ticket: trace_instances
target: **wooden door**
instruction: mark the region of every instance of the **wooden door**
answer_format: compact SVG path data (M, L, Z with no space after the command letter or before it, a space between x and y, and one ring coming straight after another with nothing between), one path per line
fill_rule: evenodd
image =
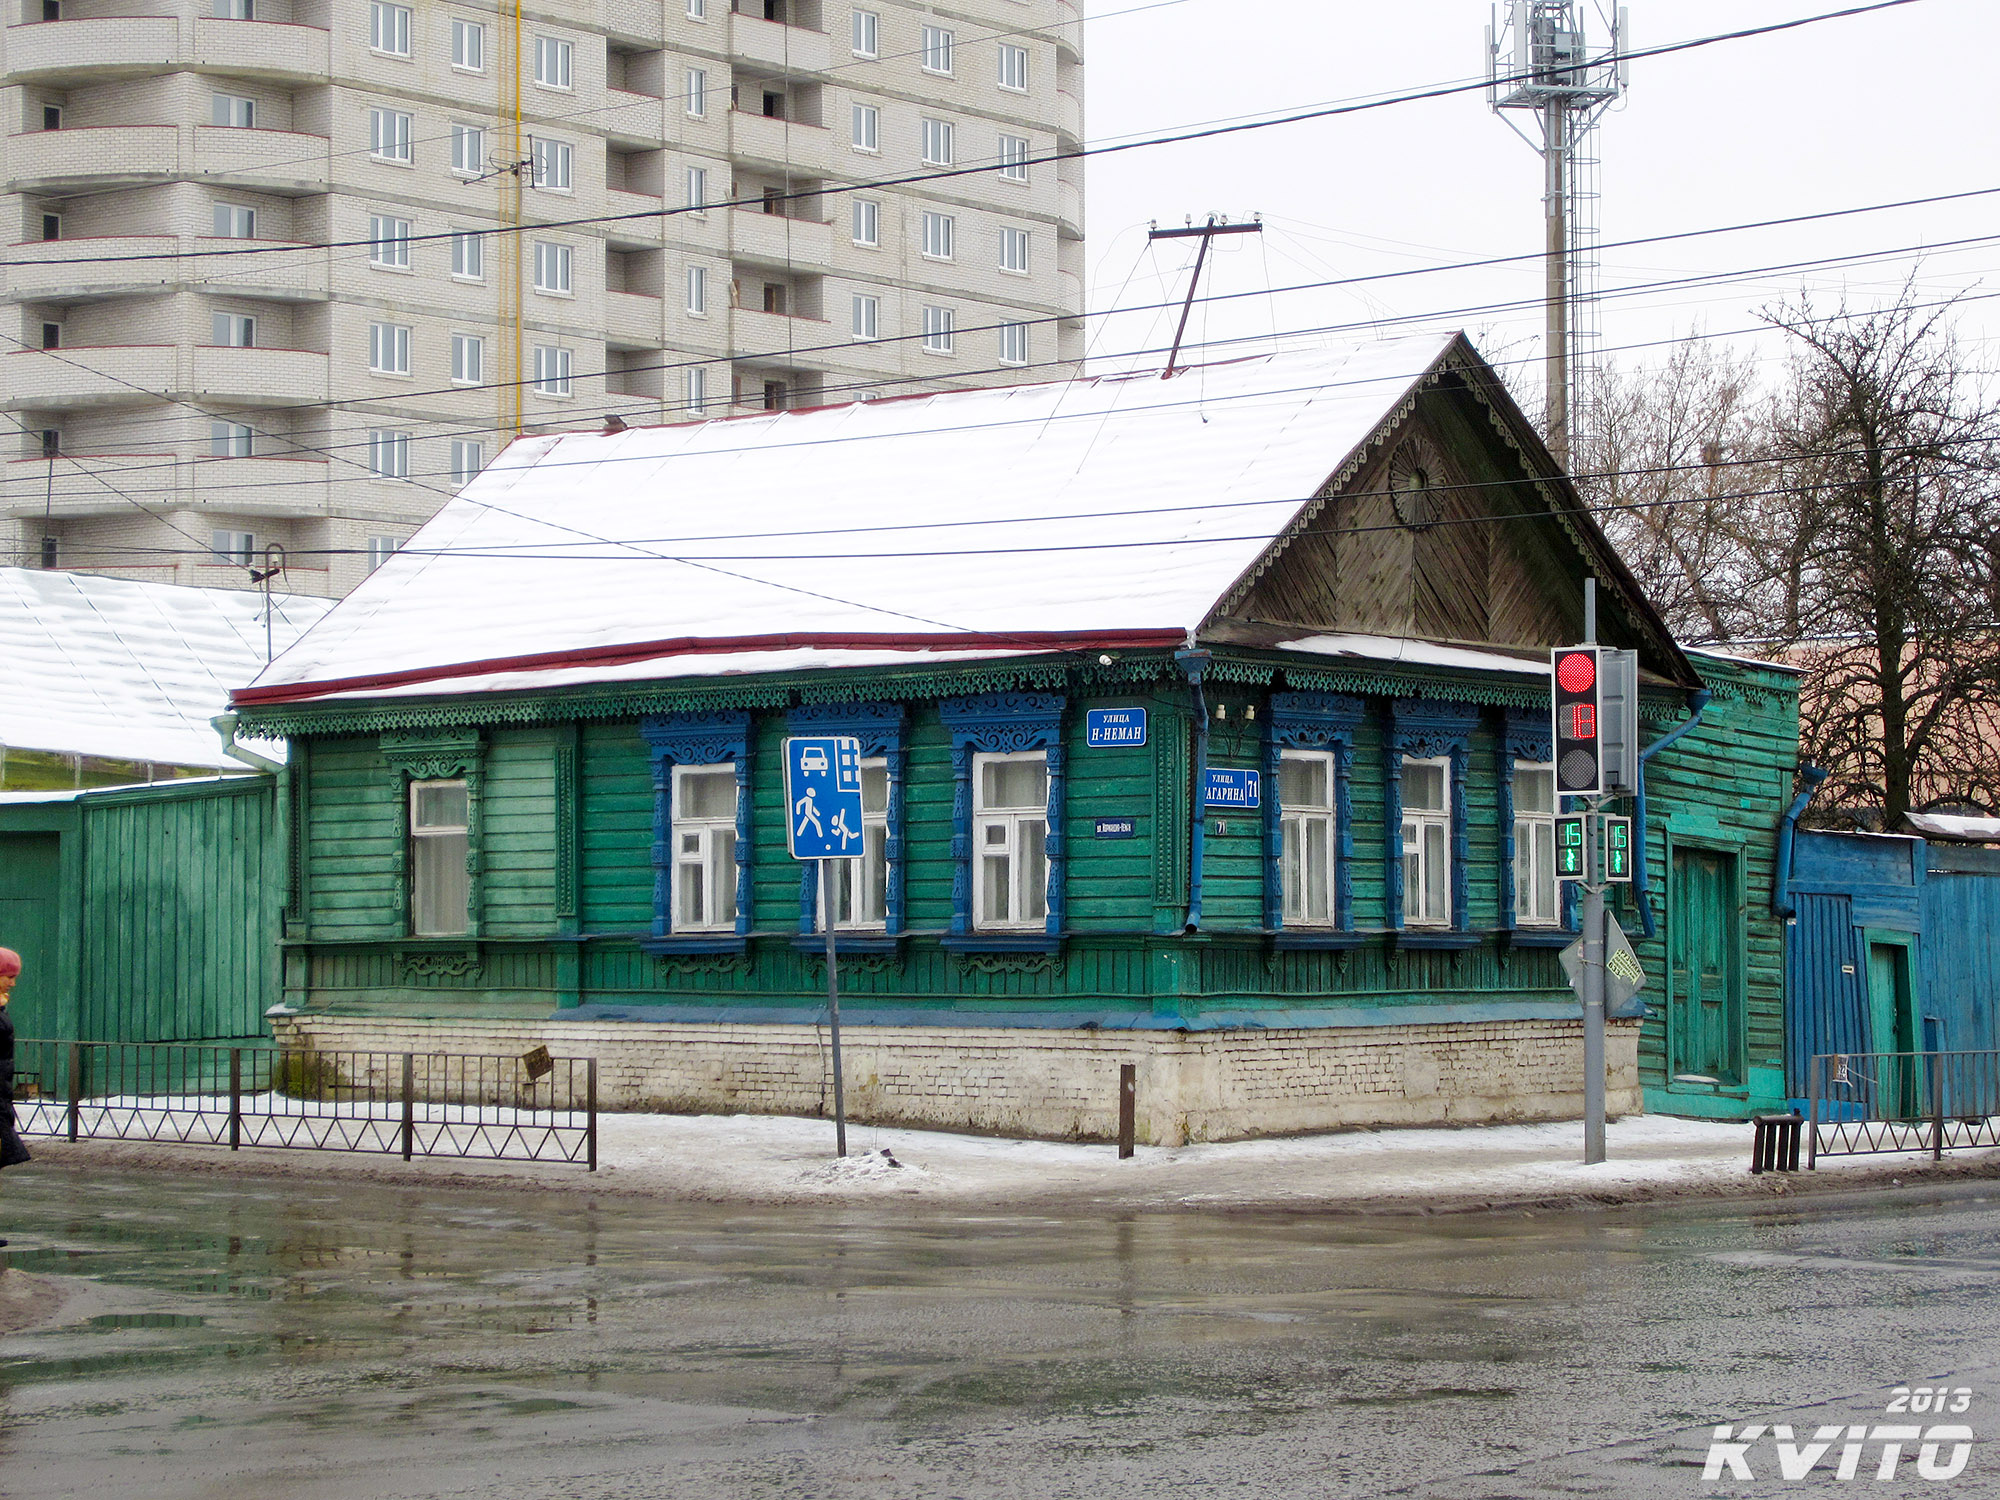
M1901 1054L1914 1052L1918 1046L1909 978L1908 950L1900 944L1873 942L1868 944L1868 991L1872 1050L1877 1053ZM1912 1118L1921 1112L1919 1079L1920 1065L1912 1058L1878 1059L1875 1075L1879 1107L1887 1118Z
M1735 861L1729 855L1678 847L1673 853L1670 917L1672 999L1668 1017L1670 1074L1677 1078L1737 1085L1743 1080L1744 1023L1738 962L1740 916L1735 890Z
M0 838L0 945L19 951L25 967L11 998L9 1013L18 1034L26 1039L56 1036L56 984L59 935L57 901L59 838L56 834L11 834Z

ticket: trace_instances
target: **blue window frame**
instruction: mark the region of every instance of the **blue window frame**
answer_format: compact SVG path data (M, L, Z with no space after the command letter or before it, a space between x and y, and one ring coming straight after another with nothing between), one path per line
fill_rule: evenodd
M1264 910L1266 928L1280 935L1280 946L1351 946L1353 849L1351 775L1355 730L1364 716L1365 706L1360 698L1321 692L1290 692L1271 695L1264 753L1264 805L1265 839ZM1285 811L1282 800L1284 751L1320 751L1330 755L1333 772L1333 895L1331 923L1285 935Z
M640 731L650 750L654 796L652 863L655 871L653 940L644 945L650 951L707 952L741 952L746 948L753 915L749 713L742 710L720 710L649 716L641 720ZM735 876L733 930L674 931L676 850L674 792L676 767L720 766L733 765L736 794L733 857Z
M954 864L951 925L946 947L962 949L1050 951L1059 942L1066 920L1066 857L1064 829L1066 782L1062 725L1066 700L1060 695L1029 692L1002 692L942 701L939 713L951 737L954 783L952 851ZM1040 751L1046 759L1047 795L1044 851L1047 863L1046 908L1041 932L978 930L974 920L974 777L976 758L982 755L1014 755Z
M1547 714L1536 710L1508 709L1506 714L1497 763L1498 779L1497 811L1502 843L1499 875L1501 927L1509 931L1517 945L1566 944L1575 931L1575 885L1564 883L1559 888L1556 927L1523 927L1515 875L1517 851L1516 763L1547 763L1553 760L1552 726Z
M1396 699L1391 703L1391 722L1386 744L1384 828L1386 849L1384 918L1386 928L1401 935L1404 946L1466 947L1475 941L1468 932L1469 874L1466 778L1470 740L1481 719L1476 705L1426 699ZM1416 930L1405 929L1404 761L1446 761L1448 769L1449 853L1449 923Z
M907 775L906 712L901 704L881 702L806 704L788 711L787 724L789 734L852 736L860 741L863 761L886 761L887 785L883 927L879 934L860 929L837 939L839 946L869 947L871 938L893 940L905 926L904 863L904 789ZM802 938L818 933L819 861L803 862L800 896L799 932Z

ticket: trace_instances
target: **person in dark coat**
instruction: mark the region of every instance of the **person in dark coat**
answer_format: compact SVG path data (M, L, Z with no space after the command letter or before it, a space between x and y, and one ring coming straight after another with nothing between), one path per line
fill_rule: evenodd
M0 946L0 1168L23 1163L31 1159L31 1155L19 1137L14 1106L15 1048L15 1029L6 1011L11 993L22 970L22 960L14 950Z

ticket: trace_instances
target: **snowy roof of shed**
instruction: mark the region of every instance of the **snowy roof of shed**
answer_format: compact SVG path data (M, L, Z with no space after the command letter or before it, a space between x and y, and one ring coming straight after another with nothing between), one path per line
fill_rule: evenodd
M233 770L208 720L227 709L229 688L256 673L265 662L264 596L260 593L134 581L69 572L0 568L0 744L8 748ZM280 652L330 609L333 601L305 596L273 595L272 644Z
M907 661L910 651L983 657L1064 649L1177 644L1204 620L1326 483L1451 351L1457 336L1416 337L1194 367L1163 381L1157 372L921 396L673 426L521 438L236 700L244 705L399 692L464 693L621 679L859 664L855 652Z
M2000 818L1929 813L1911 813L1906 815L1908 823L1922 835L1966 842L2000 842Z

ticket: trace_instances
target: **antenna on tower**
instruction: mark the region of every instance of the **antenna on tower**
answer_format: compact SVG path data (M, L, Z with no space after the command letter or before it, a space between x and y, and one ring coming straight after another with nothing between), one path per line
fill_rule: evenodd
M1504 22L1496 12L1486 31L1490 107L1544 157L1546 248L1546 436L1551 453L1567 467L1572 437L1584 425L1599 341L1596 254L1599 162L1595 152L1595 132L1602 115L1626 88L1629 27L1626 7L1564 0L1510 0ZM1610 48L1592 57L1583 26L1586 7L1610 33ZM1534 117L1532 132L1514 121L1520 113Z

